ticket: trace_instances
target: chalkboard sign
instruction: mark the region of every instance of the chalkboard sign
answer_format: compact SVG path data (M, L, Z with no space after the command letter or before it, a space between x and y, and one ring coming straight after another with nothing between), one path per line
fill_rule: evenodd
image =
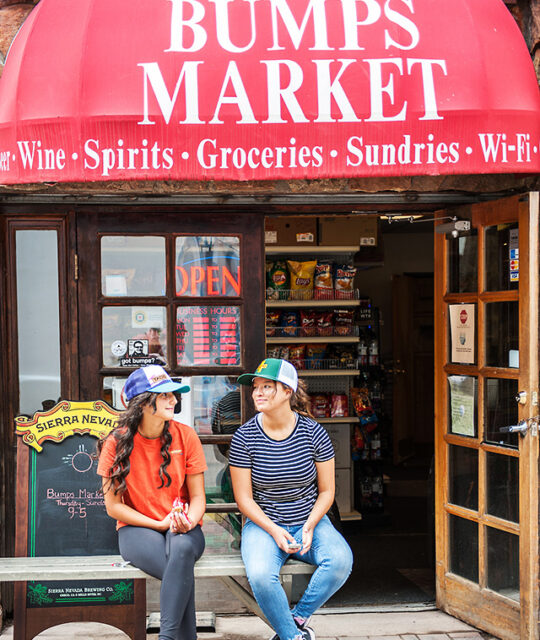
M115 555L119 553L115 521L107 515L101 490L101 478L96 474L97 462L94 456L97 439L107 434L114 426L119 413L102 401L88 402L76 402L62 401L49 411L36 413L32 418L16 417L16 433L20 436L18 462L18 487L25 495L18 500L18 509L26 511L23 518L17 518L19 523L25 523L17 529L17 555L38 556L54 556ZM78 607L96 607L94 619L98 621L104 618L96 608L114 605L134 605L134 580L115 580L53 581L28 582L24 596L25 622L34 615L43 618L43 609L55 609L54 616L57 620L58 609L72 608L72 616ZM110 612L105 617L110 624ZM32 637L26 633L18 637ZM69 619L69 611L64 618Z

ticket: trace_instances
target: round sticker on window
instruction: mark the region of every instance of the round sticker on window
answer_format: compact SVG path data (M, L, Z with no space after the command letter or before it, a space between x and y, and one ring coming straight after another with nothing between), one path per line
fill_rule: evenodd
M111 345L111 351L113 355L117 356L121 356L125 354L127 349L127 345L125 341L121 340L115 340Z

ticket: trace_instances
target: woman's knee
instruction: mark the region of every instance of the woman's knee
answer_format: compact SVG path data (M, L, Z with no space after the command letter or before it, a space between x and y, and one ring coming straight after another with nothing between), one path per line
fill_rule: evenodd
M204 549L204 537L202 535L170 534L169 549L169 561L172 559L193 563L201 556Z
M333 574L337 578L345 580L351 574L353 563L353 555L351 549L345 541L344 543L333 548L328 555L326 561Z
M274 585L279 584L279 576L268 567L267 565L259 563L254 563L249 567L246 566L246 572L250 586L254 592L260 592L272 587Z

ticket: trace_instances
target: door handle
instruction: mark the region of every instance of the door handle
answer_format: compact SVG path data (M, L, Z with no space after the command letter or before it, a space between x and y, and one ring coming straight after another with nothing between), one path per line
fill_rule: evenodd
M525 420L520 421L517 425L512 425L498 428L500 433L519 433L523 438L530 428L531 435L536 436L538 432L538 425L537 421L538 417Z
M515 397L516 402L523 405L527 403L527 392L525 391L520 391Z

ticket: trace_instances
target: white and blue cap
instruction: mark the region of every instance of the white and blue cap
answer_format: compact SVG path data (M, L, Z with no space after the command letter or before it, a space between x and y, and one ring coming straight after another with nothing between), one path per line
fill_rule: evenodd
M253 374L249 373L242 374L237 380L240 384L250 385L255 377L259 377L277 381L288 386L295 392L298 387L298 377L296 369L291 363L286 360L282 359L267 358L261 362Z
M126 382L124 388L125 395L128 401L134 397L145 392L162 393L174 392L181 393L185 393L191 390L189 386L173 381L164 368L159 365L150 365L142 367L131 373Z

